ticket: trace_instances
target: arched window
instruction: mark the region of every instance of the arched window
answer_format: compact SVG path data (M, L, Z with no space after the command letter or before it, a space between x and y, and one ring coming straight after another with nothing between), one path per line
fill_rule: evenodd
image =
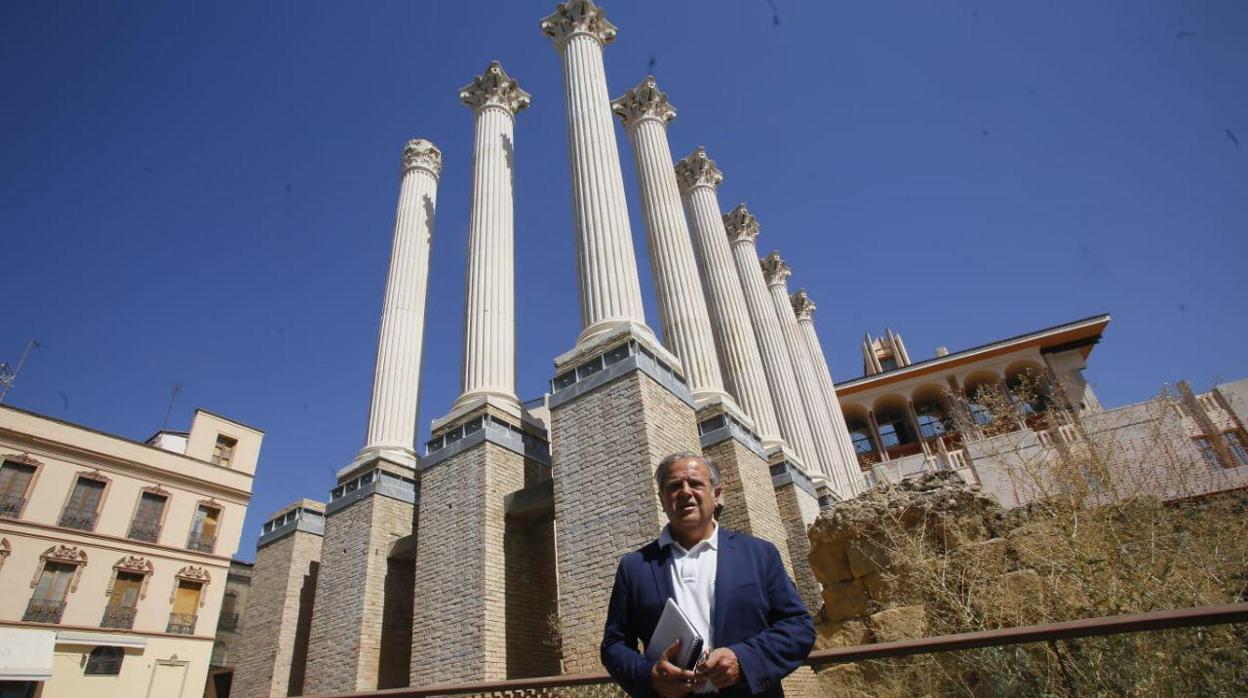
M124 656L123 648L108 646L97 646L90 653L86 663L84 673L88 675L107 676L117 676L120 672Z
M917 421L922 438L927 439L937 438L951 430L946 413L942 406L934 400L915 403L915 409Z
M1028 416L1047 411L1051 405L1051 399L1046 382L1031 370L1027 369L1011 376L1007 381L1011 401L1023 416Z
M974 388L968 392L968 402L967 406L972 419L975 425L984 426L990 424L993 420L993 415L988 405L991 399L989 392L991 388L985 385L981 385Z
M887 449L895 446L914 443L916 439L901 410L894 408L887 408L876 413L876 419L883 447Z
M847 422L847 428L851 436L856 453L861 454L869 454L876 450L867 425L859 419L849 419Z

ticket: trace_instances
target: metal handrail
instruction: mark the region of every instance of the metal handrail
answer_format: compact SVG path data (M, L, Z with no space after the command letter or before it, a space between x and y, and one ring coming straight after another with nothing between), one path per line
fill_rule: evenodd
M215 549L216 537L207 537L200 535L193 534L188 538L187 548L194 551L210 553Z
M66 603L64 600L31 598L23 617L23 621L49 623L59 623L61 619Z
M168 621L167 630L168 633L188 635L194 634L194 630L197 619L197 615L191 614L179 614L171 613Z
M103 628L130 629L133 627L137 609L133 607L113 606L106 606L100 625Z
M132 522L127 537L136 540L153 543L158 542L160 531L160 522L155 520L137 519Z
M1248 622L1248 603L1231 604L1084 619L1046 624L831 649L812 652L804 664L814 667L876 659L1055 640L1222 624ZM613 680L604 672L467 683L445 683L415 688L333 694L307 695L302 698L366 698L427 698L431 696L512 692L517 694L528 689L554 688L609 683Z
M15 518L19 518L26 502L25 498L12 495L0 495L0 517Z
M94 529L97 511L67 507L62 512L58 526L80 530L90 531Z

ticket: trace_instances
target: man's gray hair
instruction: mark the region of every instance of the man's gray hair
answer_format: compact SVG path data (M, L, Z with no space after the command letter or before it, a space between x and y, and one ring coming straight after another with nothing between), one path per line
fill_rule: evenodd
M710 474L711 486L715 487L720 485L721 477L718 464L710 458L701 454L692 452L678 452L667 456L660 461L655 472L655 479L661 493L662 492L669 474L671 466L679 461L687 459L698 459L706 465Z

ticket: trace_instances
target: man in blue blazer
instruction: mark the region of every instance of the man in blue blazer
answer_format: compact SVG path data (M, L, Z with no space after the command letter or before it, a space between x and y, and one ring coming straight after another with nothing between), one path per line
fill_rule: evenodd
M661 503L669 522L656 541L621 558L616 574L601 646L601 659L609 673L631 697L678 698L695 692L734 696L784 696L780 680L800 666L814 644L814 625L784 568L778 552L770 542L718 527L715 519L723 489L715 462L694 453L677 453L663 459L656 471ZM649 642L668 598L673 599L701 634L709 651L692 671L669 662L678 648L675 643L653 662L638 650L638 642Z

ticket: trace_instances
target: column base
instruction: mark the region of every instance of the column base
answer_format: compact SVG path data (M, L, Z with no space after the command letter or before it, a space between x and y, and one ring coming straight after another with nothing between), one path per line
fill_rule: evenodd
M415 448L405 447L377 445L364 447L348 465L338 471L336 475L339 481L375 461L384 461L411 470L415 469L418 458Z

